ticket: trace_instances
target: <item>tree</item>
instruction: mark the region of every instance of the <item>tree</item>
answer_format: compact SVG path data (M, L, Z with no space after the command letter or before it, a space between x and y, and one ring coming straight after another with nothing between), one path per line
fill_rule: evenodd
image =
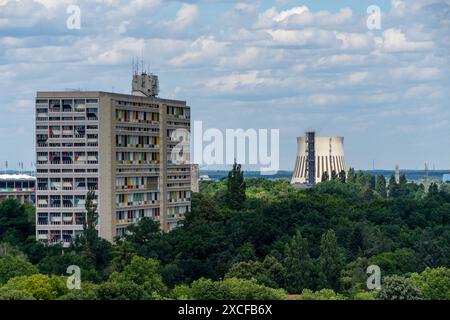
M399 197L400 193L400 188L396 181L395 177L393 174L390 178L388 186L388 194L390 198L395 198Z
M345 298L343 295L339 294L334 291L330 289L323 289L319 291L313 292L312 290L306 289L304 291L303 289L301 300L345 300Z
M98 300L97 291L98 289L99 291L99 286L85 281L84 280L81 286L81 289L71 290L65 294L58 298L58 300ZM106 293L102 296L104 297L107 295ZM111 294L107 296L111 297Z
M66 281L64 277L43 275L41 274L35 274L30 276L23 276L15 277L9 280L4 287L4 288L13 290L24 291L32 295L35 299L40 300L53 300L67 293Z
M146 300L150 298L147 292L140 286L130 281L120 282L109 282L109 281L101 284L96 288L94 296L101 300Z
M136 251L133 245L129 241L124 239L123 241L119 241L113 248L113 257L111 261L111 265L110 266L113 271L121 272L127 265L131 263L132 259L136 254Z
M184 285L175 287L172 294L175 299L213 300L281 300L287 297L286 293L281 289L277 289L269 288L259 284L254 280L247 280L234 278L230 278L219 281L213 281L210 279L201 278L193 282L190 287Z
M429 300L450 300L450 268L440 267L435 269L427 268L422 272L420 273L414 273L411 275L411 279L415 286L420 290L423 295L423 298Z
M345 258L343 254L342 250L338 245L336 236L334 231L330 229L322 236L320 244L320 254L318 262L319 272L319 288L330 288L335 290L339 290L339 277L342 270L345 262Z
M0 257L0 286L8 282L9 279L19 276L26 276L38 273L37 268L32 265L24 256L19 255L17 256L8 256Z
M357 293L365 291L367 287L367 275L366 271L368 266L367 258L363 257L358 257L357 259L347 264L341 273L340 282L343 288L348 294L353 296Z
M350 237L349 244L349 250L352 258L355 258L363 254L365 239L364 231L362 226L360 225L362 224L357 224L354 228Z
M435 183L431 183L431 184L428 189L428 195L431 197L438 195L439 193L438 185Z
M341 170L339 173L339 181L342 183L346 183L346 174L345 170Z
M75 245L75 249L81 252L81 256L85 259L93 264L95 264L96 259L94 249L98 241L98 237L96 227L98 216L97 210L97 206L94 201L95 201L95 191L89 190L86 196L85 207L86 211L83 215L83 232L80 237L76 239Z
M347 177L347 181L350 183L355 183L356 181L356 177L354 168L349 168Z
M274 257L270 256L266 256L263 262L255 261L249 261L239 262L235 264L230 268L225 276L225 279L232 278L236 278L250 280L254 279L260 284L270 287L274 288L278 288L281 281L281 275L283 272L283 267L278 260Z
M231 171L229 172L227 182L227 190L225 196L226 203L229 208L235 210L242 210L243 206L246 199L246 185L244 179L244 173L241 169L241 165L235 162Z
M382 198L386 198L387 197L386 180L384 176L382 175L378 175L376 179L376 183L375 190Z
M384 252L374 256L369 259L370 264L377 265L380 267L384 274L392 275L393 274L402 274L415 271L418 263L417 259L415 256L414 251L408 248L401 248L403 249L398 249L392 252Z
M13 199L6 199L0 203L0 241L8 242L14 244L18 244L23 242L27 237L33 233L33 225L29 221L26 210L24 205L20 204L19 200Z
M96 227L98 220L97 206L94 201L96 197L95 195L95 191L91 190L87 194L85 203L85 207L86 211L84 215L83 224L83 235L87 244L91 245L98 239Z
M330 179L329 175L327 171L326 171L324 172L323 173L321 178L321 182L325 182L330 180Z
M109 264L111 257L111 244L107 241L98 237L96 228L98 221L97 205L95 202L96 197L94 189L87 192L85 207L86 211L84 214L83 223L83 231L81 235L77 237L72 245L72 249L79 253L85 262L89 265L95 266L97 270L102 270Z
M115 272L109 278L109 282L125 283L130 282L142 287L149 297L151 297L155 299L164 296L167 292L167 286L162 282L161 270L159 261L152 259L146 259L138 256L134 256L130 264L125 267L121 273Z
M0 288L0 300L36 300L33 295L28 292L20 290L10 289L3 287L4 288Z
M381 300L421 300L421 293L419 290L410 279L396 275L392 276L388 276L383 278L382 282L382 286L381 290L377 293L377 298Z
M335 181L336 180L338 179L338 175L335 170L332 170L331 175L331 180Z
M138 223L132 224L127 227L124 239L128 241L137 247L146 245L156 238L154 236L161 234L160 223L148 217L142 217Z
M297 231L296 233L288 244L286 244L283 263L285 274L285 287L289 293L300 293L303 289L308 288L312 285L311 280L313 278L312 271L312 264L308 250L308 244L306 239L302 237L300 231Z

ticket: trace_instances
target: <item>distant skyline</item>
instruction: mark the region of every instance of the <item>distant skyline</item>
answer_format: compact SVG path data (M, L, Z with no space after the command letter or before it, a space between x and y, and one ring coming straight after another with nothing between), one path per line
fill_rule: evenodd
M303 1L280 0L262 1L201 0L197 1L123 0L0 0L0 106L2 113L0 120L0 171L7 160L11 169L17 169L20 160L28 170L35 157L34 144L34 99L37 91L74 89L131 93L131 59L143 55L149 70L159 76L161 92L159 97L186 100L192 108L192 121L202 120L206 128L255 128L280 129L280 169L293 170L297 150L296 137L313 128L320 135L345 137L345 155L347 166L362 169L372 169L374 159L376 169L394 169L396 164L405 169L424 169L425 163L431 168L450 170L450 0L334 1L317 0ZM382 11L381 30L368 30L366 8L376 4ZM68 29L66 25L68 5L77 4L81 11L81 29Z

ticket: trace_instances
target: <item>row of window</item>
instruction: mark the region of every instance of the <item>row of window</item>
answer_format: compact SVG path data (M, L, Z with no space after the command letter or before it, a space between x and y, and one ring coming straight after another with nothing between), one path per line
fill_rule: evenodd
M131 206L150 205L157 204L159 199L159 193L157 192L147 192L143 193L123 194L117 194L116 197L116 205L119 207Z
M50 213L40 212L37 216L37 224L40 225L83 225L84 216L84 212L80 212L72 213L74 212L54 213Z
M120 135L116 135L116 146L119 147L126 147L147 148L155 148L159 147L159 137L143 136L138 136Z
M115 184L117 189L121 190L138 189L151 189L149 188L157 189L158 187L158 178L156 177L118 177Z
M51 207L58 208L62 207L67 208L85 208L85 195L55 195L38 195L37 199L37 203L38 207ZM97 203L96 199L92 202Z
M45 168L39 168L35 170L37 171L35 172L42 174L50 173L55 174L63 173L62 174L70 173L81 174L85 173L92 174L98 173L98 169L96 168L87 168L89 169L79 168L74 169L72 168L62 168L64 169L56 168L47 169Z
M37 180L38 190L94 190L98 189L98 178L89 178L82 177L78 178L38 178Z

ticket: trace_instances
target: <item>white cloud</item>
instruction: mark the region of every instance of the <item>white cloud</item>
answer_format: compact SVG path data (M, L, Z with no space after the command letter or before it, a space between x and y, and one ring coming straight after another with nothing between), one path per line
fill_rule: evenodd
M429 49L433 48L433 41L408 41L404 33L398 29L392 28L387 30L383 34L383 49L388 52L392 52L413 51L420 50Z
M440 71L437 67L421 68L417 67L413 65L410 66L392 69L390 72L391 76L395 79L415 80L422 81L434 80L440 78Z
M224 51L227 45L227 43L217 41L214 37L201 37L192 42L188 50L184 53L170 60L170 63L175 66L186 66L200 64L206 65L204 64L210 63L214 60L218 61L220 58L220 56Z
M199 10L197 6L198 5L190 4L183 4L176 14L176 17L174 21L169 21L164 24L173 30L179 31L182 30L192 25L195 22L199 15Z

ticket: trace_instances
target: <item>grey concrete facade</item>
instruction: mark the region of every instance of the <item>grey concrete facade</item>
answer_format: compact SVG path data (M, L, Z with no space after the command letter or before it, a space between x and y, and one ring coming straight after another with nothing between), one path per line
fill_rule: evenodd
M150 217L161 222L161 226L164 231L169 231L181 223L186 212L190 210L190 176L189 163L181 164L171 164L170 153L178 141L171 139L170 133L178 128L190 131L190 109L184 101L180 101L105 92L38 92L36 99L37 204L36 223L37 239L48 242L61 242L67 246L82 230L82 218L85 211L83 199L90 188L96 191L99 216L98 230L101 237L112 242L116 236L123 236L127 226L138 221L143 217Z

